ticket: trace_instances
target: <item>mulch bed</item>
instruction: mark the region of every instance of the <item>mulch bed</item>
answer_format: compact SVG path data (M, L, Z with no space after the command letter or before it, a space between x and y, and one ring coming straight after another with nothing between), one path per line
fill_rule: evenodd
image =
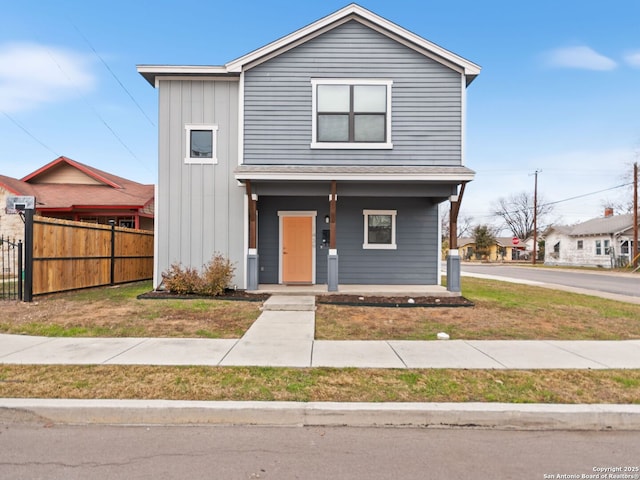
M414 307L473 307L474 303L467 299L461 296L455 297L425 297L393 296L371 296L351 295L331 294L316 296L316 303L321 304L359 306L386 307L403 307L407 308Z
M211 296L191 294L178 294L168 291L152 291L142 294L137 297L139 299L179 299L192 300L199 299L234 300L249 301L262 302L268 299L271 295L266 293L262 294L247 293L243 290L237 290L227 289L224 294L215 297Z
M426 296L420 297L398 296L369 296L338 294L329 294L325 295L316 295L316 304L359 306L386 307L473 307L474 303L462 296L454 297L436 297ZM242 290L228 290L223 294L215 297L191 294L178 294L167 291L152 291L139 295L137 299L184 299L188 300L207 299L265 302L272 294L262 293L248 293Z

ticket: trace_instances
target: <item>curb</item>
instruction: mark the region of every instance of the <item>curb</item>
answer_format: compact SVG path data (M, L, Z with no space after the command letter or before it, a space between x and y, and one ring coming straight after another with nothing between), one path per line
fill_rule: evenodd
M0 399L0 422L38 422L73 425L223 425L390 427L455 428L472 428L518 430L640 430L640 405L596 404L592 405L475 403L348 403L316 402L305 403L293 402L224 402L151 400L86 400L64 399Z

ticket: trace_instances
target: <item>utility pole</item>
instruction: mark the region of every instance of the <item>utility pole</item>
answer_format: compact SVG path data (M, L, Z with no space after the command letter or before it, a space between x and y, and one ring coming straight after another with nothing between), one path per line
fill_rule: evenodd
M638 268L638 255L639 250L638 241L638 211L639 207L638 202L638 163L635 161L634 166L633 182L634 186L633 209L633 251L632 249L633 257L633 262L634 270Z
M537 193L538 179L538 175L542 171L537 169L534 173L535 178L534 195L533 223L533 247L532 264L535 265L537 261L537 200Z

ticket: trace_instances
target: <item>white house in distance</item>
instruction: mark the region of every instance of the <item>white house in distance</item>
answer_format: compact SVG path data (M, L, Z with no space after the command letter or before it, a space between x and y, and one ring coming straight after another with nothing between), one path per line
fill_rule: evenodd
M572 226L552 226L545 233L545 264L563 266L593 266L605 268L610 268L627 265L631 260L633 249L633 214L614 215L613 210L607 208L604 217L595 218Z

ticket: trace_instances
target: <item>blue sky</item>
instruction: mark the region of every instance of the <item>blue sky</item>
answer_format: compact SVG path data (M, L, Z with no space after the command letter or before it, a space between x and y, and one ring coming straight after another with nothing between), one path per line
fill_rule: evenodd
M630 187L610 189L629 181L633 161L640 161L640 2L634 0L591 1L499 1L361 0L359 5L481 66L484 70L468 89L466 165L477 171L476 180L467 187L461 213L476 223L491 223L491 205L502 197L534 189L533 171L541 170L538 179L539 194L548 202L557 202L553 219L566 224L602 215L604 201L623 201L631 195ZM25 0L2 3L0 19L0 173L20 178L61 155L143 183L155 183L157 154L157 92L136 72L136 64L222 65L345 6L348 1L194 1L190 0L106 1Z

